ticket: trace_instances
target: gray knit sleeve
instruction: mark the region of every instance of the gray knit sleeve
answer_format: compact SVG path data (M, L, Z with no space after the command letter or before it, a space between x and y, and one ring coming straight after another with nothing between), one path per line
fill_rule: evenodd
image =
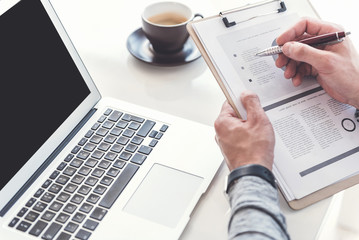
M229 190L229 200L231 208L231 216L229 224L228 235L228 239L288 239L290 238L287 232L285 219L279 207L278 194L277 190L272 187L268 182L259 177L253 176L244 176L237 181Z

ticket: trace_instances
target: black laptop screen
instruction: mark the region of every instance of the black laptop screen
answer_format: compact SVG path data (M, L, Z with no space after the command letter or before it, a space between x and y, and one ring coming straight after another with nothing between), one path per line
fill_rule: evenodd
M44 8L38 0L23 0L0 16L0 86L1 112L1 148L0 191L17 172L88 95L90 91L58 34L51 22Z

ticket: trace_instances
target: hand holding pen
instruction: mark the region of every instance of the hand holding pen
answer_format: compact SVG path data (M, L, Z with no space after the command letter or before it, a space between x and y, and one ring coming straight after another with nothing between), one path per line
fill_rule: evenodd
M342 28L336 25L315 19L303 19L300 21L277 38L277 44L282 47L283 54L279 54L275 65L280 68L285 67L284 77L288 79L292 79L293 85L298 87L304 80L305 76L312 76L316 78L318 82L329 95L338 101L352 105L359 109L359 56L348 36L340 44L328 45L322 50L311 46L307 44L303 44L297 41L302 39L307 35L313 36L322 35L329 33L342 32Z
M342 31L338 32L328 33L312 37L311 37L298 41L300 43L307 44L311 46L316 47L325 45L329 45L338 43L344 40L345 37L351 33L347 32ZM282 53L282 46L274 46L263 50L257 53L256 56L268 56L277 54Z

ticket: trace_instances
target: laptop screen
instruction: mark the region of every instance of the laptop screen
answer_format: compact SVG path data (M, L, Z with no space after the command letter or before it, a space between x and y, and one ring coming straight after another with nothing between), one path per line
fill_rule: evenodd
M88 96L91 92L84 79L42 4L40 0L22 0L10 9L0 16L0 75L1 83L0 94L2 115L1 120L1 143L2 163L4 167L0 167L0 191L61 125Z

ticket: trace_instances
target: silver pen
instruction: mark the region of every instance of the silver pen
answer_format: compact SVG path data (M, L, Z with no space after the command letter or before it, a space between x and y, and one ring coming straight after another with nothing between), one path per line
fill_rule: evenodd
M346 32L342 31L343 32L337 32L320 35L304 39L298 42L305 44L307 44L313 46L327 45L339 43L345 39L343 38L350 34L350 32ZM268 56L275 55L281 53L282 53L282 46L275 46L268 48L261 51L255 54L257 56Z

